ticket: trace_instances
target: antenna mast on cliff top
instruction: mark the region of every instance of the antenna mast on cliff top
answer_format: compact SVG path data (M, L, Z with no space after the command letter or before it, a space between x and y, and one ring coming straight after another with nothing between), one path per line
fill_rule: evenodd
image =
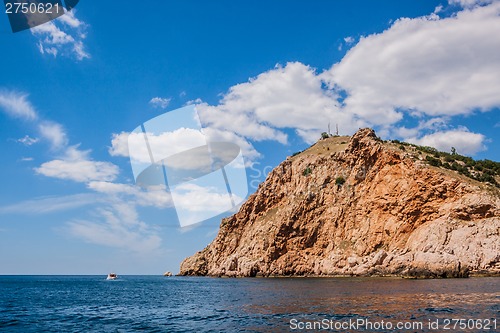
M339 133L338 124L336 124L336 136L339 136Z

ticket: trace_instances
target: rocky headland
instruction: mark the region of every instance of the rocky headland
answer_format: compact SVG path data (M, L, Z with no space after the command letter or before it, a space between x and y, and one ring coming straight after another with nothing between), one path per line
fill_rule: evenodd
M249 197L236 214L222 220L218 235L205 249L184 260L181 265L180 275L200 275L242 277L259 276L393 276L416 277L466 277L470 275L500 275L500 192L497 186L498 176L466 168L463 161L446 163L432 150L390 141L380 141L372 129L361 129L352 137L326 137L303 152L288 158L272 171L254 194ZM451 167L443 167L443 162Z

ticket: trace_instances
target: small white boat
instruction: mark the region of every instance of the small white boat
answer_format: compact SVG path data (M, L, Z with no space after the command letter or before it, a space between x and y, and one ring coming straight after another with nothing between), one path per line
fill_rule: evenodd
M107 276L107 280L116 280L118 278L117 274L113 273L109 273Z

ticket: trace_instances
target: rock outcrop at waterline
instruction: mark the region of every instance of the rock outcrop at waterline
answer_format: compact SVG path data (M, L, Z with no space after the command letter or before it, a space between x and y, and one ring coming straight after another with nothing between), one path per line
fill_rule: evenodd
M250 196L237 213L223 220L217 238L204 249L181 262L180 275L239 276L346 276L391 275L426 277L458 277L473 274L500 274L500 191L495 187L469 179L453 171L430 166L425 161L426 154L379 140L372 129L361 129L352 137L332 137L320 141L302 153L288 158L272 171L254 194Z

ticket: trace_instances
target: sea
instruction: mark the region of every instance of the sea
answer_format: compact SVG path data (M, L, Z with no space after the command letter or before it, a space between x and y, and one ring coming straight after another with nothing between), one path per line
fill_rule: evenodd
M417 280L394 278L220 278L198 277L123 276L114 281L107 281L105 276L0 276L0 332L372 332L500 332L500 278L486 277L478 278Z

